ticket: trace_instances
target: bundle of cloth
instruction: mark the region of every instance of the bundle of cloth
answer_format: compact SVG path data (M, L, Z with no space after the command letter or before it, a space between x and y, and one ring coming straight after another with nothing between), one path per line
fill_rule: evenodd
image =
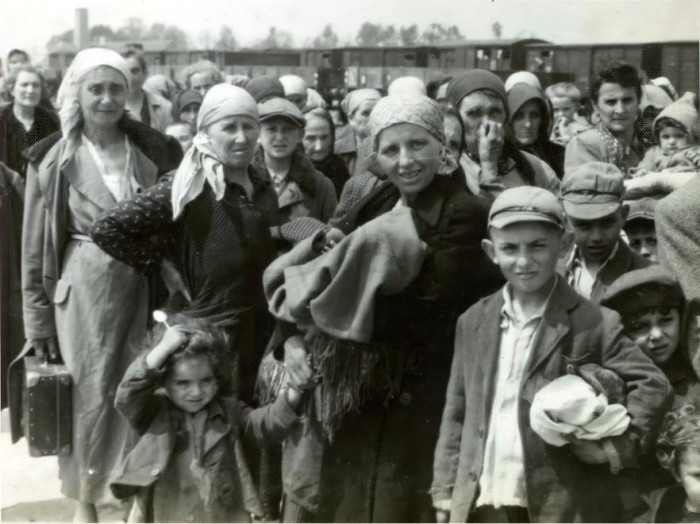
M418 277L424 258L426 244L419 238L414 211L407 207L398 207L359 227L328 251L324 251L325 233L321 231L301 242L270 265L263 276L264 288L270 311L280 322L294 325L303 334L311 364L319 379L312 408L321 424L325 437L331 440L345 414L361 405L381 381L388 395L396 392L404 368L401 355L382 350L383 346L372 343L375 308L378 299L396 294L407 288ZM278 388L283 377L282 365L267 359L267 370L261 372L262 399Z
M595 364L585 364L578 369L578 374L569 374L561 376L545 386L536 393L530 411L530 423L533 430L547 443L556 447L561 447L570 443L572 437L584 440L597 441L623 434L630 424L630 417L624 405L624 382L614 373Z

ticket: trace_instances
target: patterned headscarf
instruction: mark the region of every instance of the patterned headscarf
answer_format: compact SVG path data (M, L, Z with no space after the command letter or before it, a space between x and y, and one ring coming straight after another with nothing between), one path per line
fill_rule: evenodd
M366 88L368 89L359 89L352 91L345 96L341 103L341 107L347 116L350 117L359 107L365 100L380 100L382 97L378 90Z

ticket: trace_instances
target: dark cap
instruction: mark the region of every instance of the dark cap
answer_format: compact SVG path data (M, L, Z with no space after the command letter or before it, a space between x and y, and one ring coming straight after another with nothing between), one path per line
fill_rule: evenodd
M277 98L272 98L258 105L261 123L275 117L283 117L288 119L301 128L305 127L305 120L303 114L297 106L285 98L275 97Z
M520 186L505 190L495 200L490 211L488 225L499 229L518 222L541 222L548 223L560 228L564 229L564 216L560 203L555 195L546 189L533 186Z
M637 311L651 307L682 307L684 300L682 290L676 277L662 266L652 265L645 268L632 271L624 274L614 281L604 294L600 304L605 307L616 310L622 315L633 314Z
M645 197L637 200L628 201L629 211L626 223L633 221L644 220L653 222L655 219L655 210L659 200L649 197Z
M260 76L249 79L245 84L244 87L253 97L258 104L272 98L277 97L284 98L285 94L283 85L277 78L266 76Z
M180 114L188 105L195 104L202 104L204 98L198 92L191 90L185 90L178 93L174 98L172 106L172 112L173 116L176 121L180 121Z
M563 202L564 210L568 217L585 220L595 220L609 215L615 212L620 208L625 190L623 174L617 167L611 164L602 162L590 162L575 167L565 173L560 188L560 197Z

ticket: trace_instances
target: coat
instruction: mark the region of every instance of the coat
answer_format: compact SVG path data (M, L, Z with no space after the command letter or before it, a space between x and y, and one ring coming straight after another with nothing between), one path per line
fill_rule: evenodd
M333 150L343 161L346 165L351 178L356 175L364 173L369 167L369 156L371 153L371 144L368 139L358 140L354 128L350 125L346 125L336 130Z
M27 167L27 160L22 156L22 152L36 143L60 129L60 120L55 111L39 106L35 107L35 119L31 131L23 135L29 141L24 143L24 139L10 136L15 126L22 126L13 114L13 103L0 106L0 161L24 178Z
M530 427L529 412L534 396L544 385L586 363L596 363L617 373L627 384L627 407L632 419L630 427L622 436L611 439L623 465L633 465L637 456L649 450L663 416L671 401L671 388L663 374L639 348L623 336L620 317L613 311L598 307L575 293L560 277L544 313L520 386L518 430L521 434L524 453L526 490L530 520L535 522L616 521L617 502L609 489L612 477L607 466L586 465L573 456L566 447L558 448L545 444ZM504 303L503 291L499 291L477 303L458 319L454 354L435 456L432 494L435 502L451 499L451 522L466 522L478 494L478 483L482 470L498 366L501 331L501 313Z
M254 410L244 403L231 397L215 397L207 407L207 418L204 428L204 444L201 460L205 473L211 480L212 496L205 500L203 514L191 516L203 521L236 522L248 512L259 516L263 514L251 473L244 454L242 441L247 440L263 446L279 443L300 420L281 395L274 404ZM165 371L148 369L143 355L132 363L119 386L115 402L116 408L139 435L136 443L119 463L110 479L110 487L116 498L138 497L137 506L149 510L144 517L157 517L159 511L178 498L184 496L183 492L168 493L163 500L153 499L151 508L146 502L153 493L153 488L164 475L176 474L172 461L174 454L185 442L184 413L164 395L155 391L162 383ZM202 500L195 495L194 500Z
M616 165L627 177L630 169L637 167L644 155L644 148L635 140L627 152L621 145L616 149L616 153L609 151L605 141L602 136L600 126L604 125L600 123L596 127L582 132L574 136L566 147L564 165L565 171L588 162L606 162ZM609 134L606 129L602 132Z

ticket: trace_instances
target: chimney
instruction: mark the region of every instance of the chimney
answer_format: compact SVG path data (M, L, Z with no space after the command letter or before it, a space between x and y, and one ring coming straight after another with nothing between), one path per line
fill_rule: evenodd
M89 43L88 13L87 8L77 8L75 11L75 19L74 36L73 40L74 44L79 50L88 47Z

